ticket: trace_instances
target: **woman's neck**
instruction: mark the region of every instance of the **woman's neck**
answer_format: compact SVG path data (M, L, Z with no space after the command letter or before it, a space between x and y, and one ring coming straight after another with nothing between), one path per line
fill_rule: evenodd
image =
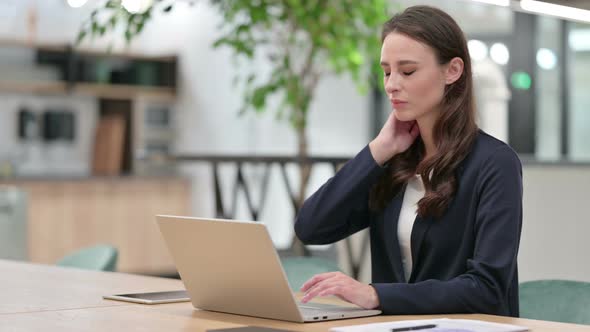
M427 159L435 155L437 151L436 144L434 140L434 126L436 122L437 118L437 112L431 112L416 120L418 124L420 130L420 134L425 147L425 154L424 159Z

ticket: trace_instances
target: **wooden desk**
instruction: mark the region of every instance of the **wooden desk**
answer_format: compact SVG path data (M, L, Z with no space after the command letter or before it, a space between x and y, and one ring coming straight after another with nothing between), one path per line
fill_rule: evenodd
M104 294L138 291L152 291L178 289L182 288L181 281L113 273L104 273L60 268L48 266L0 261L0 330L13 332L28 331L110 331L204 331L208 329L254 325L308 332L326 332L330 327L410 319L443 317L438 315L418 316L384 316L317 323L301 324L196 310L188 303L165 304L152 306L105 300L100 297ZM590 331L590 327L586 326L485 315L445 315L445 317L475 319L527 326L533 331Z
M19 313L100 307L129 305L124 302L103 300L101 295L129 292L176 290L184 289L184 286L180 280L141 276L129 274L89 271L70 268L68 269L55 266L0 260L0 315L14 313Z

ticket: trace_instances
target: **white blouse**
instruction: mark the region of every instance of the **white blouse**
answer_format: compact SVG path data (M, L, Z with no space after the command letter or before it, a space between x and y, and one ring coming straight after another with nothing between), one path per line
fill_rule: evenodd
M420 199L424 197L425 193L424 185L420 175L416 175L409 180L405 190L402 206L400 211L398 223L398 239L400 247L402 260L406 281L408 281L410 277L412 269L411 238L412 230L417 214L417 204Z

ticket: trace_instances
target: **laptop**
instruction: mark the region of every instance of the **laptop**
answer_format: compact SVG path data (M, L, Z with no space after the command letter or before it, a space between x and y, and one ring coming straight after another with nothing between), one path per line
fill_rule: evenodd
M350 307L313 303L302 304L297 302L291 290L278 256L265 225L260 223L231 220L158 215L157 222L194 307L200 309L219 312L298 322L311 322L371 316L381 314L380 310L368 310L357 307Z

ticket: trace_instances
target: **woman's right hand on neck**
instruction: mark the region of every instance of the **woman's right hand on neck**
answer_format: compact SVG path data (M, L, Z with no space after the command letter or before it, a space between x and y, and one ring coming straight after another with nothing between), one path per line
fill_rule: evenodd
M403 152L407 150L418 136L420 133L418 125L415 120L406 122L398 120L393 111L390 114L386 122L377 137L369 143L369 147L374 160L381 166L382 166L395 155Z

